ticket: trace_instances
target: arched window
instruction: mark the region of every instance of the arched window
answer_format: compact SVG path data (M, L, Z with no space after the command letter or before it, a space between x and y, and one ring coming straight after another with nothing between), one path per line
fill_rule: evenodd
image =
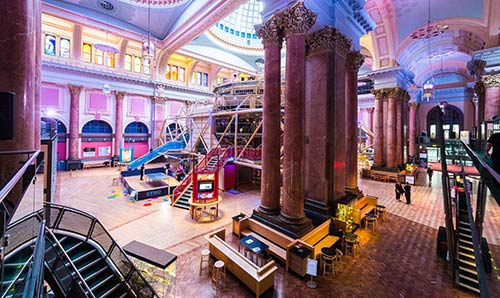
M89 43L84 43L82 49L82 61L90 63L92 62L92 45L88 44Z
M44 53L48 55L56 56L56 38L54 35L50 34L46 34L45 37Z
M130 71L132 71L132 56L128 54L126 54L125 57L125 64L124 66L125 70Z
M82 133L95 134L110 134L112 133L112 129L110 125L104 121L100 120L93 120L88 122L84 125L82 129Z
M124 134L148 134L149 131L147 127L144 123L140 122L133 122L129 124L126 126Z
M60 41L60 56L64 58L70 58L70 40L66 38L61 38Z
M42 117L41 120L41 135L44 136L44 135L48 136L50 133L50 125L53 120L52 118ZM66 126L60 121L56 119L55 118L56 124L56 128L57 134L59 138L64 137L66 137L67 131Z
M443 122L443 126L444 134L445 139L455 139L459 138L460 131L463 130L464 123L464 119L463 112L457 107L452 105L448 105L445 111ZM436 106L428 112L427 117L427 126L429 134L430 139L434 140L438 137L437 132L437 125L439 121L440 113L440 107Z

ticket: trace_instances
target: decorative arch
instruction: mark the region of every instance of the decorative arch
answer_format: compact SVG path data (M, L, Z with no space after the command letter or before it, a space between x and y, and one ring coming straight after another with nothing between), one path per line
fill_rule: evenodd
M445 139L450 139L459 138L459 133L464 127L464 115L460 108L449 104L446 108L443 120L443 125L449 125L449 129L445 129ZM427 114L427 130L431 139L437 139L437 131L436 131L441 111L438 105L430 110Z
M126 125L124 132L125 134L129 134L146 135L149 133L149 129L147 125L146 124L142 122L133 121Z
M84 124L82 128L82 134L102 134L111 135L113 132L112 126L107 122L103 120L91 120Z

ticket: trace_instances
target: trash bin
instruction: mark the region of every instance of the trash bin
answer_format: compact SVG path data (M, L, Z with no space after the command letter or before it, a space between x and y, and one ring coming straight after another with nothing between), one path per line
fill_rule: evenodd
M66 162L64 160L60 160L59 162L58 160L57 169L58 171L62 171L66 170Z
M247 216L243 213L240 213L240 214L233 217L232 216L233 222L233 229L232 231L234 235L240 236L240 232L241 232L240 228L240 224L241 220L245 218Z

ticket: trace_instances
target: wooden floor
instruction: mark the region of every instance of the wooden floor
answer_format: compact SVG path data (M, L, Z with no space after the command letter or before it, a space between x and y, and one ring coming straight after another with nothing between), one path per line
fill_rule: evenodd
M366 297L475 297L475 295L461 289L453 288L446 264L435 256L437 228L445 223L441 195L440 173L435 172L432 188L427 185L423 174L417 184L426 186L412 186L412 204L408 205L395 201L394 184L360 179L360 188L364 193L379 197L379 203L386 206L389 214L389 221L380 225L380 233L375 237L363 229L359 230L362 240L362 252L360 258L347 258L344 272L329 280L318 278L318 289L308 289L305 284L307 280L285 272L281 266L277 274L274 290L266 293L264 297ZM231 228L231 217L241 212L249 214L259 205L260 188L251 185L237 189L242 193L223 193L218 220L208 223L196 223L190 218L187 210L172 208L168 201L161 199L132 202L125 196L111 196L122 191L123 187L112 185L113 178L118 176L117 168L97 168L84 171L60 172L57 177L58 189L54 202L81 209L98 217L121 246L136 240L178 255L177 270L176 297L253 297L252 293L230 275L223 290L214 291L207 276L198 276L199 251L208 246L202 235L224 226L228 232ZM491 198L487 203L484 227L486 237L494 254L495 264L500 268L500 206ZM39 180L27 193L16 215L16 219L41 207L42 181ZM500 272L495 270L489 277L489 286L495 293L500 293L500 281L496 277Z

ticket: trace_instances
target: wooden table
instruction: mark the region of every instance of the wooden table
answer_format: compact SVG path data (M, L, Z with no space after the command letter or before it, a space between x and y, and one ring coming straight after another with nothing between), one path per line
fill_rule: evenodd
M264 260L263 256L265 251L269 250L269 246L258 239L252 235L247 235L249 236L244 237L239 240L239 245L238 250L240 250L240 245L242 245L246 250L251 252L255 257L255 262L258 266L259 265L259 261L261 261L261 265L263 264Z
M208 208L206 207L215 206L216 208L216 212L215 216L217 219L218 215L218 206L221 201L222 201L222 197L219 196L217 200L215 200L207 202L200 201L196 202L195 203L191 197L188 201L188 202L190 205L190 215L193 220L194 216L194 211L197 207L201 207L204 209Z

